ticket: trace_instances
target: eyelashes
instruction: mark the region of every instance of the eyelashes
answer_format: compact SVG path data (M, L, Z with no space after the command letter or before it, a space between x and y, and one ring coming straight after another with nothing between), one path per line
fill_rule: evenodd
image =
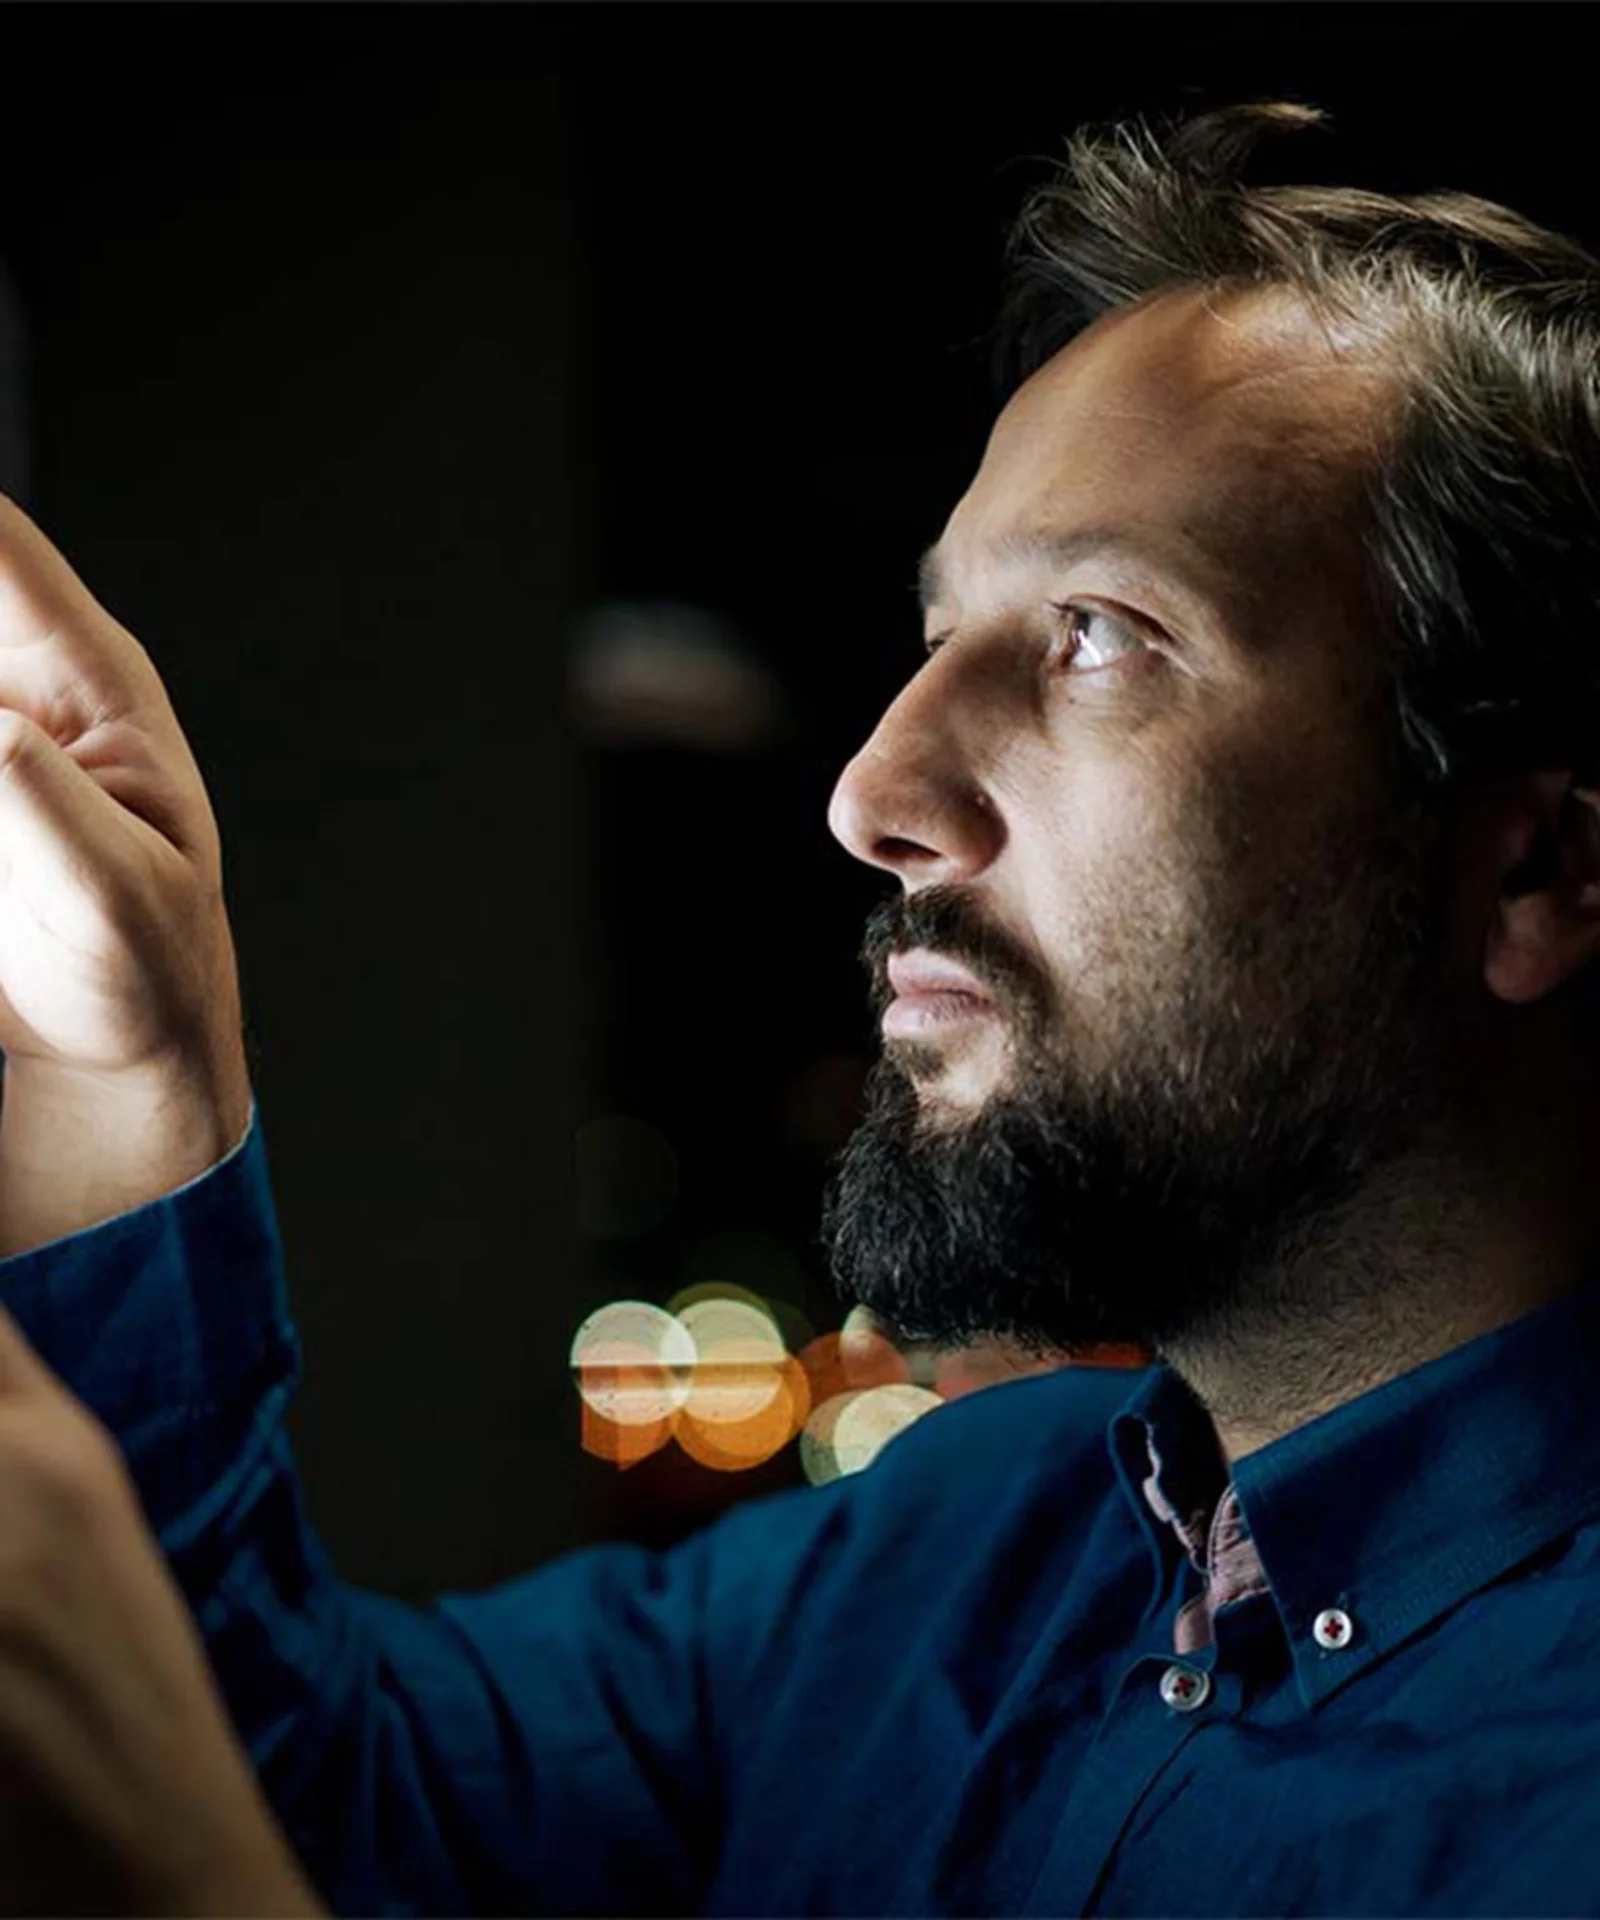
M1050 644L1050 664L1082 673L1107 671L1124 660L1151 651L1155 632L1152 623L1127 611L1082 599L1048 603L1053 620ZM1103 653L1106 642L1095 638L1096 629L1113 635L1113 644L1123 648L1116 658L1081 664L1084 655ZM954 636L948 632L928 636L924 641L925 656L931 659Z
M1147 626L1128 615L1113 612L1095 603L1076 601L1052 603L1052 610L1058 615L1061 632L1071 641L1069 662L1077 662L1087 646L1090 651L1094 651L1095 641L1081 637L1094 624L1125 637L1131 652L1148 650ZM1114 660L1083 668L1082 671L1103 671L1120 662Z

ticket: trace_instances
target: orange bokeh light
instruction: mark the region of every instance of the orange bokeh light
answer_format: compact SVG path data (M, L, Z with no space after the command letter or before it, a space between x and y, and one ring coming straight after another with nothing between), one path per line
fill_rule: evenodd
M696 1411L697 1394L694 1387L676 1422L676 1438L681 1449L700 1464L716 1471L746 1471L775 1456L802 1428L812 1406L811 1386L801 1362L790 1354L763 1363L764 1379L771 1382L771 1391L756 1396L763 1402L743 1419L709 1418Z
M861 1389L909 1383L912 1376L910 1359L875 1323L865 1309L857 1308L848 1316L838 1335L840 1357L848 1387Z
M587 1398L581 1401L581 1446L586 1453L620 1469L631 1467L660 1449L671 1439L679 1416L675 1413L647 1421L619 1421L598 1410ZM647 1377L647 1368L636 1369L642 1378L617 1382L620 1388L642 1394L656 1390L655 1382ZM618 1369L619 1374L634 1370Z
M809 1383L811 1407L819 1407L841 1393L880 1385L901 1384L910 1380L910 1366L906 1357L881 1336L843 1340L839 1331L822 1334L805 1345L798 1357Z

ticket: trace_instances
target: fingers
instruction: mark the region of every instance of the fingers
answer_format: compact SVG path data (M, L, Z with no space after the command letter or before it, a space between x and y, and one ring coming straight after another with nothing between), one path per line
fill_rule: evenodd
M26 713L55 738L67 741L138 704L161 706L166 701L159 679L143 648L94 597L59 550L16 504L0 493L0 705Z
M0 649L34 644L68 623L109 618L57 548L10 498L0 493Z
M0 888L15 889L62 943L86 956L104 942L106 891L127 866L132 821L87 771L26 716L0 709Z

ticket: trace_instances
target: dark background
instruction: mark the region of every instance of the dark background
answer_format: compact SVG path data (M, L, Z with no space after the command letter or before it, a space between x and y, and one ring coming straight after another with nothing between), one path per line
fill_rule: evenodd
M732 1500L799 1479L793 1449L748 1475L716 1475L672 1450L622 1475L583 1454L567 1352L579 1321L607 1299L659 1299L718 1268L789 1294L819 1331L840 1321L813 1236L825 1165L848 1127L871 1036L854 947L877 886L828 840L822 817L834 776L916 656L913 566L968 478L993 409L985 353L1008 214L1077 122L1283 94L1330 108L1336 130L1287 145L1262 173L1483 192L1596 243L1588 8L1503 6L678 5L5 6L0 239L27 333L23 426L0 445L8 483L158 661L206 774L224 837L256 1075L308 1370L292 1419L313 1514L348 1577L407 1596L487 1582L604 1535L670 1540ZM730 745L634 723L574 694L573 666L620 604L648 623L714 616L777 711Z

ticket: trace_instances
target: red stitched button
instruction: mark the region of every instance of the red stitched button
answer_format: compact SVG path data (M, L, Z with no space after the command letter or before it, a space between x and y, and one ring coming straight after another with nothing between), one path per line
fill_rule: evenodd
M1164 1671L1160 1684L1161 1699L1172 1709L1182 1712L1190 1712L1203 1705L1210 1696L1211 1680L1207 1672L1173 1664Z
M1313 1636L1319 1646L1326 1650L1341 1650L1350 1644L1354 1632L1353 1623L1348 1613L1338 1609L1327 1609L1318 1614L1313 1624Z

